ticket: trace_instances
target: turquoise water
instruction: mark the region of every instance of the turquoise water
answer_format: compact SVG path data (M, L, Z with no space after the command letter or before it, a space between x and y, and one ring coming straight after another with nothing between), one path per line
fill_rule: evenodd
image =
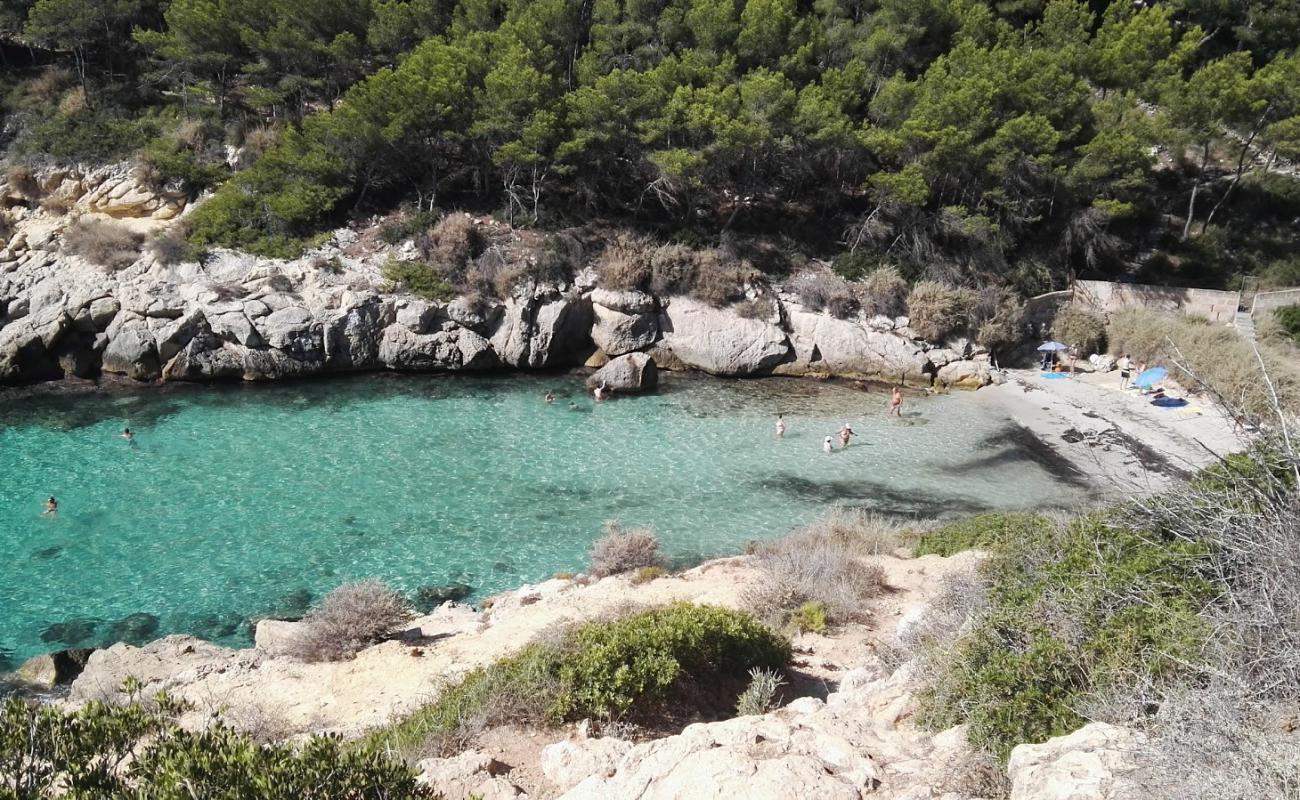
M300 613L304 602L351 578L379 577L410 593L425 585L465 582L480 596L584 566L586 551L607 519L654 527L671 557L682 561L739 551L748 540L778 535L840 503L922 516L1080 501L1087 488L1064 481L1030 440L960 396L910 399L904 421L884 417L885 396L840 385L791 380L729 381L669 375L660 394L593 404L582 390L579 376L533 377L373 377L272 386L174 389L0 401L0 658L13 662L45 650L189 632L231 644L247 642L249 616ZM862 435L844 452L824 455L820 440L850 420ZM790 429L783 441L772 435L775 412L785 411ZM57 516L42 517L42 503L52 493L60 502ZM560 391L560 401L548 407L540 398L548 386ZM117 436L126 424L138 434L134 446Z

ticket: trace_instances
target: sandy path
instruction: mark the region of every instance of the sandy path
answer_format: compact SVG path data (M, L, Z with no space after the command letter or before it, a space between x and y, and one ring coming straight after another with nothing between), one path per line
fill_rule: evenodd
M982 389L971 400L1000 409L1012 420L1042 439L1081 474L1100 486L1100 492L1105 498L1159 490L1174 479L1185 476L1227 454L1244 448L1245 442L1233 433L1233 424L1221 410L1206 399L1189 396L1190 405L1180 409L1158 408L1132 390L1121 392L1119 373L1082 373L1068 379L1046 379L1036 370L1009 370L1007 383ZM1188 396L1172 381L1160 382L1176 396Z

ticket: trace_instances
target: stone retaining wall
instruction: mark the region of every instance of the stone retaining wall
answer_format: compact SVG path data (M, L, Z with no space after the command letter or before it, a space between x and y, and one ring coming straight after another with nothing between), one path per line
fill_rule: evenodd
M1178 287L1171 287L1089 280L1079 280L1074 282L1074 302L1098 312L1112 312L1132 308L1160 311L1175 311L1203 317L1222 324L1231 324L1234 320L1240 300L1240 292Z

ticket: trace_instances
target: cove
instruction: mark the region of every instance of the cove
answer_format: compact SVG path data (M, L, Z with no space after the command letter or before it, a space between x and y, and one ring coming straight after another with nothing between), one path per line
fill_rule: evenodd
M185 632L235 646L249 642L249 617L300 614L307 603L344 581L376 576L411 594L422 587L463 581L477 597L585 567L585 553L607 519L655 528L670 558L680 563L737 552L750 540L777 536L839 504L915 516L942 516L988 509L1075 505L1088 499L1091 489L1010 421L958 395L908 399L904 420L885 417L885 395L840 384L773 378L741 382L665 373L660 393L594 404L576 375L516 376L384 376L265 386L189 387L2 401L0 415L0 670L42 651ZM820 442L848 420L860 434L850 448L826 456ZM772 432L776 412L785 413L790 431L779 441ZM42 502L51 494L60 500L56 517L41 516ZM134 446L117 436L125 425L137 433ZM541 401L548 387L560 395L553 406Z

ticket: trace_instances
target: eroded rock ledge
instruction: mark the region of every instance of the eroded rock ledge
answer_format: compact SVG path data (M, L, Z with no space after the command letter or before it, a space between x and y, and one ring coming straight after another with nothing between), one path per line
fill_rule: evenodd
M567 284L521 283L507 299L433 302L385 291L380 266L392 257L403 258L402 247L361 248L356 230L340 229L328 242L299 260L277 261L220 250L204 263L166 265L147 253L120 271L109 271L71 253L64 242L70 217L42 210L11 187L0 185L0 202L17 227L0 249L0 385L116 373L140 381L264 380L356 371L466 371L505 368L533 369L603 364L611 358L634 353L649 354L659 369L693 369L724 376L779 375L840 376L922 386L978 388L994 380L987 354L967 340L928 344L912 334L905 316L843 319L803 308L796 298L779 290L750 288L752 298L764 293L768 317L745 316L736 306L717 308L687 296L663 297L598 288L591 268ZM112 219L142 235L157 232L186 211L185 197L146 188L122 168L83 173L63 168L42 176L42 192L84 219Z

